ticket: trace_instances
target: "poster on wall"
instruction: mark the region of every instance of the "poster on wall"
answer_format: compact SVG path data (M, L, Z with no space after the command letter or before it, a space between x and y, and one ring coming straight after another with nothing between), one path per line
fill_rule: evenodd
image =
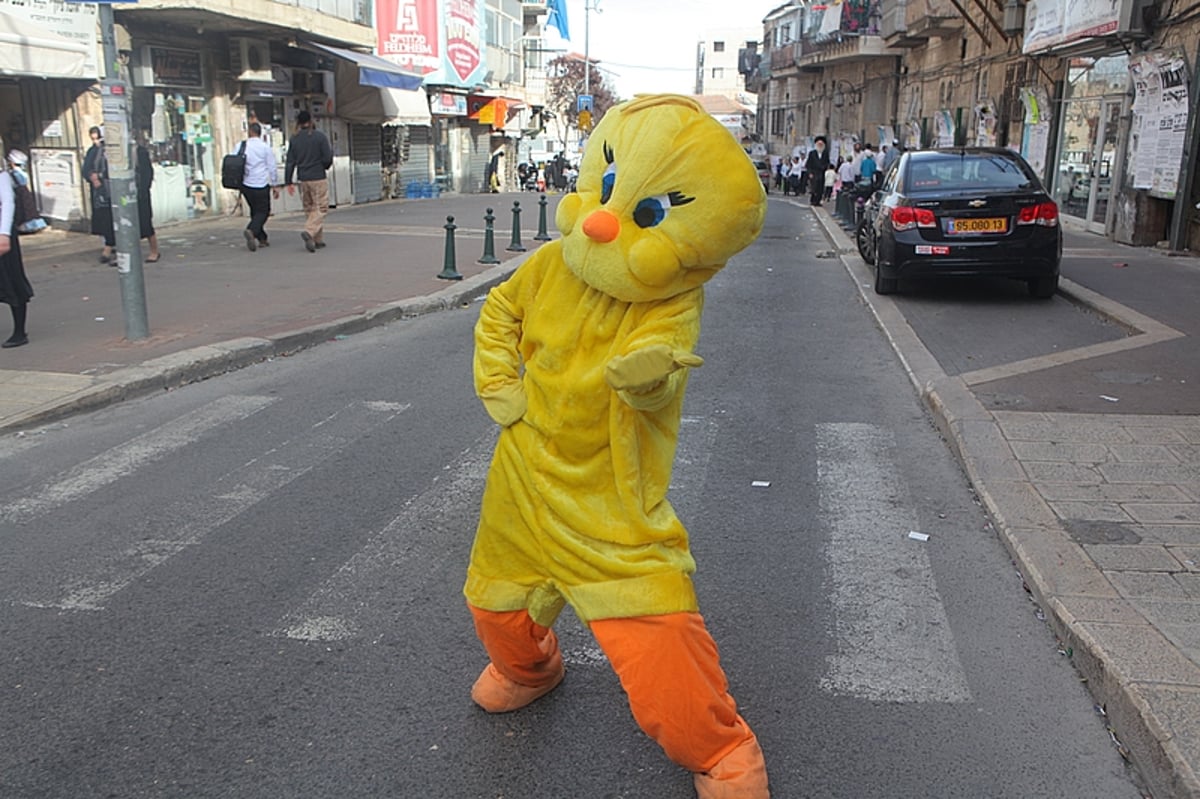
M1133 0L1029 0L1026 6L1024 35L1022 49L1025 54L1047 50L1057 46L1087 38L1117 33L1121 27L1121 20L1129 18L1128 8Z
M1129 58L1129 69L1134 84L1135 94L1128 158L1133 188L1149 190L1150 195L1165 199L1174 199L1178 186L1180 168L1186 141L1189 95L1187 66L1182 51L1170 50L1137 54Z
M34 148L30 152L33 167L32 174L43 217L64 221L83 217L80 166L76 151L56 150L46 150Z
M982 147L994 147L997 143L997 118L994 103L985 102L976 105L974 110L976 123L975 145Z
M377 34L377 55L409 70L424 75L433 72L441 66L440 25L437 0L375 0L375 15Z
M935 113L935 125L936 147L950 147L954 146L955 133L955 125L950 110L946 109L941 109Z

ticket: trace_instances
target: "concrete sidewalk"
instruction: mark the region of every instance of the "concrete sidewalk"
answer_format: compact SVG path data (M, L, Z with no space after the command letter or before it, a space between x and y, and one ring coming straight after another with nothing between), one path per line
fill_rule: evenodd
M1194 338L1200 311L1200 261L1119 245L1077 230L1067 230L1061 294L1126 330L1126 337L1045 355L965 373L948 375L901 310L902 298L877 296L872 289L873 273L842 228L823 209L812 209L841 255L842 261L976 488L1037 604L1104 713L1116 746L1138 767L1156 797L1200 797L1200 373ZM1028 410L1004 409L1000 397Z
M99 237L51 231L21 238L25 265L36 295L29 305L29 346L4 350L0 360L0 433L25 428L119 400L199 380L340 336L469 302L506 277L540 242L533 239L539 225L538 194L452 195L430 200L399 200L332 210L326 225L326 249L307 253L299 234L304 219L297 213L273 216L267 226L272 246L249 253L242 234L246 218L222 216L158 229L161 261L143 265L150 335L141 341L127 341L118 271L99 262ZM446 224L454 216L455 270L462 280L439 279L446 265ZM486 209L494 208L493 253L502 264L483 265ZM526 252L513 251L513 203L523 206L518 236ZM552 221L556 198L550 197L545 212Z

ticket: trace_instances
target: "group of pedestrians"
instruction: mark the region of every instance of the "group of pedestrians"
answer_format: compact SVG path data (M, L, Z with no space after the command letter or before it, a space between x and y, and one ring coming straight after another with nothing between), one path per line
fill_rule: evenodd
M22 170L28 159L22 151L13 150L3 155L3 166L0 170L0 303L10 305L14 331L0 346L10 348L25 345L29 341L26 329L27 305L35 294L24 269L18 234L32 232L47 225L40 217L21 219L18 192L30 183ZM327 171L333 164L332 148L324 133L316 129L310 113L302 110L297 117L298 130L289 142L285 166L284 187L293 196L298 182L306 218L301 237L309 253L325 247L324 222L329 210ZM263 137L263 126L254 120L248 126L248 135L244 146L245 164L241 191L251 215L243 236L251 252L270 245L265 226L271 212L271 197L280 198L274 150ZM90 191L91 209L90 233L102 237L103 247L99 259L102 264L117 266L112 187L102 128L94 126L88 131L92 144L85 155L81 171ZM151 194L154 167L144 142L139 140L136 149L135 176L140 237L150 242L146 263L156 263L162 258L153 221Z
M103 237L103 248L99 259L101 263L116 267L112 189L102 130L97 125L88 129L92 144L85 156L82 169L84 179L89 187L92 211L91 222L91 233ZM149 242L149 253L145 259L145 263L157 263L161 257L153 221L151 190L153 182L153 165L143 139L139 138L136 148L135 177L140 236Z
M293 177L299 184L306 220L301 236L307 250L312 253L327 246L324 237L324 221L329 211L329 195L327 173L333 162L332 148L326 135L316 128L310 113L302 109L297 116L297 131L289 141L285 164L284 186L292 197L297 189ZM250 220L243 234L250 252L269 245L269 236L264 228L271 211L271 200L280 198L280 187L276 185L277 163L273 149L264 138L262 124L253 120L248 126L248 135L244 147L245 165L241 191L250 213Z

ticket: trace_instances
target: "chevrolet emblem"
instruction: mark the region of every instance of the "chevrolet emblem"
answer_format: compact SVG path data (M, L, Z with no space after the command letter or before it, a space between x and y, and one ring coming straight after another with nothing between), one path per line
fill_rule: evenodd
M983 199L976 199L969 202L968 205L973 208L977 208L985 206L987 203L987 201Z

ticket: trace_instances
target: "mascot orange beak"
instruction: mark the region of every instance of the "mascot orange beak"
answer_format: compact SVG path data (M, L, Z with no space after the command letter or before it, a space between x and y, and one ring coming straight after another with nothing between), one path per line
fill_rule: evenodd
M606 243L615 239L620 234L620 222L612 213L606 210L601 209L593 212L585 220L582 227L584 234L593 240L602 243Z

